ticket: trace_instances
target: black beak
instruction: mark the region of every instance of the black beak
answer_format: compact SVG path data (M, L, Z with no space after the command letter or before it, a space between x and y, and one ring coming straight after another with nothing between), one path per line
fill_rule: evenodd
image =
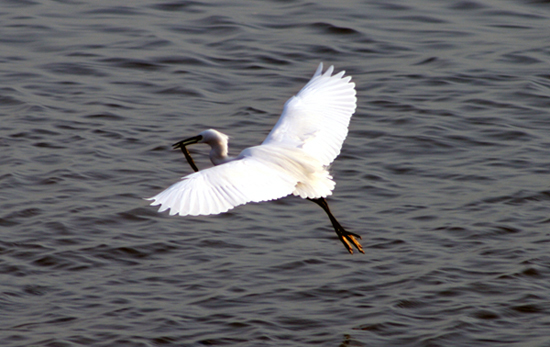
M178 142L172 145L174 149L180 148L184 149L183 148L188 145L195 144L202 140L202 135L197 135L199 136L192 137Z
M173 143L173 148L176 149L180 148L185 157L189 164L195 172L199 171L190 154L186 147L188 145L197 143L203 139L202 135L197 135L199 136L192 137L178 142L174 144Z

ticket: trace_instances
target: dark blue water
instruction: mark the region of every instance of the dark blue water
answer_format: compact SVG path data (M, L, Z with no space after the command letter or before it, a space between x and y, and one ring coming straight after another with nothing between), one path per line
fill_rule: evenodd
M299 1L28 1L0 1L0 339L2 346L496 346L550 346L550 5L548 1ZM220 216L168 217L143 201L192 171L171 144L212 127L231 135L230 153L261 143L278 118L284 102L305 84L320 61L346 71L357 84L358 108L342 153L331 168L338 185L328 203L342 224L362 236L366 254L347 254L320 208L294 197L267 203L244 205ZM207 147L196 146L191 149L200 169L209 166Z

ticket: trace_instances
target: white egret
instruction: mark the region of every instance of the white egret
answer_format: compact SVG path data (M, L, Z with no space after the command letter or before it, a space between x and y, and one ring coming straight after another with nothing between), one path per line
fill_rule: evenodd
M184 177L179 181L157 195L147 200L153 200L152 205L160 205L159 212L170 209L170 215L206 215L223 213L241 204L278 199L292 194L316 203L327 213L337 235L349 252L353 254L352 245L364 253L361 245L358 240L360 236L345 230L332 214L325 198L332 194L335 184L328 170L328 166L339 154L343 143L347 135L349 122L356 108L356 97L355 84L350 82L351 77L344 77L345 71L332 75L334 69L332 65L323 73L322 62L311 79L298 94L288 100L278 121L261 145L248 148L235 157L228 156L228 136L218 131L211 129L202 132L197 136L175 143L174 148L181 148L190 164L196 172ZM196 143L205 143L211 146L210 157L213 167L200 171L195 166L185 146Z

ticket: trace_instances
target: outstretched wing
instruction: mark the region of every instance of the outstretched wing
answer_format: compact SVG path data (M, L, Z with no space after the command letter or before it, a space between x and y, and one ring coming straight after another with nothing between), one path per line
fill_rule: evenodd
M279 143L294 146L301 148L307 153L318 160L324 165L330 164L339 154L343 143L347 135L350 119L356 108L356 97L355 84L350 82L351 77L343 77L344 71L332 76L333 66L330 67L322 74L323 64L321 63L312 78L301 91L286 102L282 114L274 127L262 144L274 144Z
M153 200L152 205L160 205L159 212L170 209L170 215L178 214L182 216L190 215L194 216L199 215L220 214L240 205L250 202L257 202L277 199L291 194L295 188L297 180L280 168L258 158L252 157L244 157L239 159L216 166L188 175L162 192L147 200Z

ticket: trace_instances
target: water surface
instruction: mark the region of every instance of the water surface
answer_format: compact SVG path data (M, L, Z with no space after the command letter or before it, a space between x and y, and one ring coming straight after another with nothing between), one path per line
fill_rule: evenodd
M256 1L133 1L125 4L108 1L3 1L0 12L0 341L8 346L550 346L550 111L550 4L546 1ZM267 203L245 205L218 216L180 218L158 213L141 198L154 195L192 170L170 144L212 127L231 135L231 153L261 142L276 121L284 102L305 84L321 61L353 76L358 92L358 108L341 154L331 168L338 185L329 203L343 225L362 236L366 254L347 255L320 208L294 197ZM208 149L197 145L191 150L200 168L208 167Z

